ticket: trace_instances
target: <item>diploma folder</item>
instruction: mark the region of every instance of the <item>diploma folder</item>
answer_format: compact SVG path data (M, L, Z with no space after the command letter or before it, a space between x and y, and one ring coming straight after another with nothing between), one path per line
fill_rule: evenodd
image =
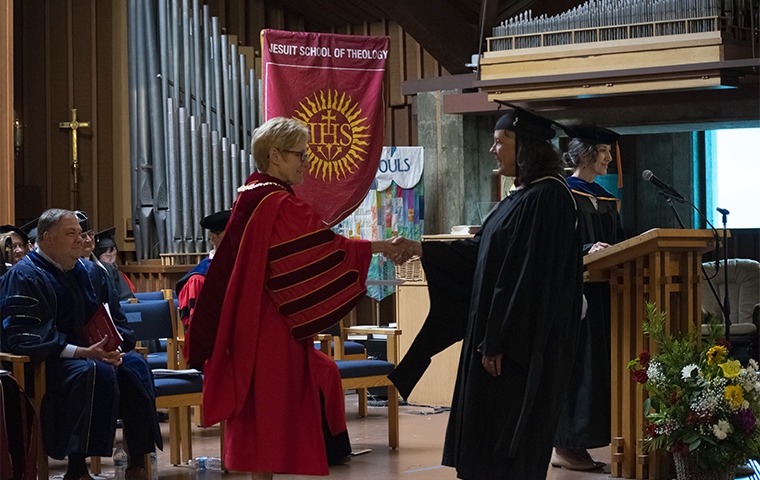
M106 305L102 304L92 317L87 323L84 328L84 334L88 343L90 346L100 341L107 335L108 339L103 347L108 352L116 350L122 344L122 338L115 325L112 319L109 311Z

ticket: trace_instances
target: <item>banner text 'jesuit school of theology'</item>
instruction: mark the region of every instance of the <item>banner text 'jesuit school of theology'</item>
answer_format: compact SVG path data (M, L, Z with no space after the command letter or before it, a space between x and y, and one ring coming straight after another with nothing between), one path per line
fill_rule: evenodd
M269 52L273 54L280 54L307 57L349 58L350 59L386 59L388 54L387 50L372 50L360 49L342 48L336 47L332 50L328 47L291 45L274 43L269 45Z

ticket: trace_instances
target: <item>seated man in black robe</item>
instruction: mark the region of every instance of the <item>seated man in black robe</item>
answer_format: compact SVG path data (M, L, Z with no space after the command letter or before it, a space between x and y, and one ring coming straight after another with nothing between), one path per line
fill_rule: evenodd
M117 301L109 298L109 289L103 269L80 259L82 252L81 228L73 211L51 209L42 214L38 226L38 248L26 256L4 277L0 286L0 316L2 323L0 346L4 352L30 356L33 363L46 362L46 393L42 401L41 413L42 435L46 453L57 460L68 457L69 465L65 480L90 479L85 462L87 456L112 456L117 416L123 419L125 444L130 455L127 479L147 479L143 456L162 446L155 407L155 393L150 369L143 357L132 351L135 341ZM106 339L89 346L83 332L86 323L103 304L107 305L122 339L121 350L107 351L103 347Z

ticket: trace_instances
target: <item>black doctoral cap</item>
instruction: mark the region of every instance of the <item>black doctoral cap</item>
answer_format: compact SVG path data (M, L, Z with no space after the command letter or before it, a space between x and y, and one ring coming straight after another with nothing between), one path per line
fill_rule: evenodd
M91 230L89 220L87 214L83 211L78 210L74 212L76 216L83 233L87 232Z
M26 224L25 224L19 228L25 233L29 240L33 242L36 241L37 233L37 227L39 220L39 216L37 218Z
M231 210L225 210L223 211L216 212L208 216L201 220L200 225L202 228L210 230L212 233L219 234L225 231L227 224L231 214Z
M620 135L613 131L606 128L594 125L580 125L576 126L562 127L567 135L571 138L577 139L594 144L603 144L612 145L617 141Z
M111 227L111 228L104 230L95 234L95 249L106 249L117 246L114 240L115 231L115 227Z
M0 234L15 233L21 237L22 241L26 244L28 241L28 236L19 228L12 225L4 225L0 227Z
M532 136L544 140L551 140L555 135L555 131L552 127L552 121L514 105L502 103L514 108L501 117L500 117L495 126L494 130L505 130L517 133Z

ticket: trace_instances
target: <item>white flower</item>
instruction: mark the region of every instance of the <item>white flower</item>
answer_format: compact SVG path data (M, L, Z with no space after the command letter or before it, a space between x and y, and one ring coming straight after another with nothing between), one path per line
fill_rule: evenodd
M758 364L758 362L754 359L750 359L748 363L749 367L755 372L757 372L759 367Z
M699 372L699 370L698 366L694 364L692 364L685 366L682 370L682 378L685 380L692 378L693 371L696 370Z
M652 361L647 370L647 375L650 381L660 384L664 383L666 380L660 368L660 363Z
M730 425L727 421L723 420L719 420L717 425L713 425L713 433L718 440L722 440L726 438L728 434L730 429Z

